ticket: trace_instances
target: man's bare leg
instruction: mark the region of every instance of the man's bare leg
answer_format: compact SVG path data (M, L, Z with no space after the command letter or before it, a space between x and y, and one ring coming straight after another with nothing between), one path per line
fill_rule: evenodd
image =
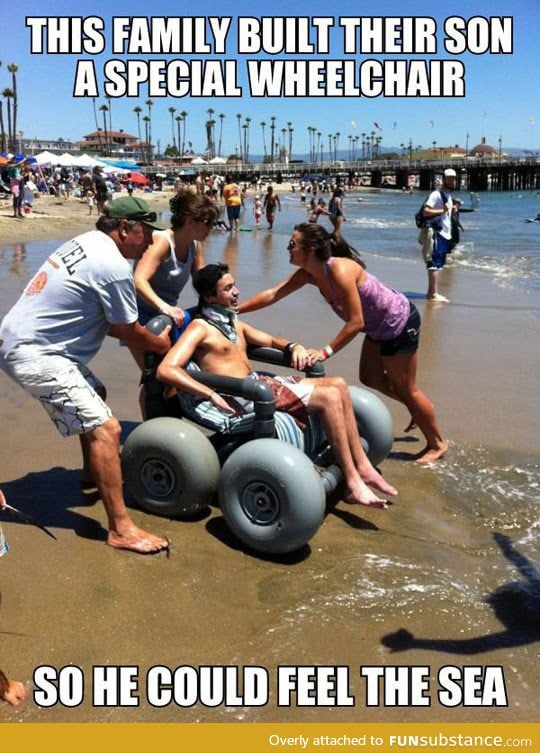
M344 498L349 503L381 508L386 508L387 501L379 497L370 489L362 479L356 467L351 451L344 424L341 418L342 401L339 389L332 385L320 386L314 385L314 389L309 402L308 413L320 413L329 442L344 476L347 492Z
M154 553L168 548L168 542L164 539L149 533L137 527L131 519L126 508L122 490L122 479L119 455L120 426L116 418L111 418L98 428L85 434L81 441L86 442L91 474L99 491L108 516L109 529L107 544L113 548L126 549L143 554Z
M349 391L346 382L340 378L336 378L334 381L340 393L342 404L342 410L345 428L354 462L359 473L364 482L386 495L394 496L398 493L396 489L384 480L380 473L375 469L366 454L361 442L355 415Z

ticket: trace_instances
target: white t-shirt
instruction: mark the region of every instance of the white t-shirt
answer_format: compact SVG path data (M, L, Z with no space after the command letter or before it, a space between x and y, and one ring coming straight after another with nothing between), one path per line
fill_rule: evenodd
M24 344L33 345L45 353L55 353L85 364L89 362L99 349L111 324L130 324L137 320L136 296L131 265L121 254L114 241L101 231L93 230L68 241L50 255L26 287L18 301L3 319L0 329L1 352L4 356L18 346Z
M451 227L451 218L453 202L450 193L443 189L443 192L447 198L447 202L449 206L447 212L440 216L441 222L441 229L437 231L444 238L450 240L452 236ZM427 206L433 209L442 209L445 205L440 190L434 190L429 196L426 202Z

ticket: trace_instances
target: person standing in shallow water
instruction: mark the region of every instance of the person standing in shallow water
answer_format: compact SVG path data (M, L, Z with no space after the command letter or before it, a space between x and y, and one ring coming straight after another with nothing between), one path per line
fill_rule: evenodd
M416 308L403 294L388 287L367 271L363 262L341 235L328 233L323 227L313 223L303 223L295 227L289 245L290 263L299 268L293 275L273 287L257 294L239 306L241 313L257 310L273 304L308 284L316 286L327 302L345 323L334 339L321 349L309 349L310 362L325 361L352 341L360 331L365 333L359 364L359 376L363 384L401 402L408 408L412 419L407 430L417 426L426 438L427 445L414 459L423 462L431 462L443 456L449 445L440 432L432 403L416 384L417 360L420 326L420 317Z
M455 188L456 178L456 172L453 168L444 169L442 186L431 193L424 206L424 217L429 220L433 228L434 242L431 257L427 262L428 282L428 290L426 296L427 300L444 303L449 303L448 299L440 293L438 287L439 275L446 263L447 255L452 250L452 225L453 203L451 193Z
M269 229L272 229L275 217L276 207L281 211L281 205L279 197L273 190L273 186L268 186L266 194L264 198L263 207L265 211Z

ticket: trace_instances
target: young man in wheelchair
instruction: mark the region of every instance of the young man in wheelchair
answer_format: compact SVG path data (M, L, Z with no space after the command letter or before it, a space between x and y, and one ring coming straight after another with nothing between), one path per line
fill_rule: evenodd
M238 320L237 315L239 292L227 266L223 264L208 264L194 275L193 284L199 296L199 316L192 321L159 365L157 375L159 380L192 397L195 403L202 411L215 410L228 415L242 414L252 409L243 399L222 395L192 378L186 367L189 362L195 362L203 372L231 377L260 379L270 386L274 395L277 410L289 413L302 429L307 424L309 414L320 415L329 443L342 470L346 487L345 502L381 508L388 506L384 496L395 495L397 491L381 477L367 457L362 446L348 389L344 380L338 377L323 377L315 379L293 376L267 376L253 371L247 355L248 346L265 346L291 352L291 365L301 371L307 364L307 352L302 346L268 334Z

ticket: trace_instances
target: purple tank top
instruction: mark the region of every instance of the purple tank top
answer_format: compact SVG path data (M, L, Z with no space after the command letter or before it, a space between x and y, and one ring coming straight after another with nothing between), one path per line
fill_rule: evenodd
M405 295L385 285L377 278L366 271L364 282L358 290L364 319L364 332L374 340L383 341L393 339L402 333L410 314L410 307L409 302ZM330 270L334 257L330 257L325 263L325 269L332 291L332 299L330 303L334 311L341 319L345 320L344 312L334 290Z

